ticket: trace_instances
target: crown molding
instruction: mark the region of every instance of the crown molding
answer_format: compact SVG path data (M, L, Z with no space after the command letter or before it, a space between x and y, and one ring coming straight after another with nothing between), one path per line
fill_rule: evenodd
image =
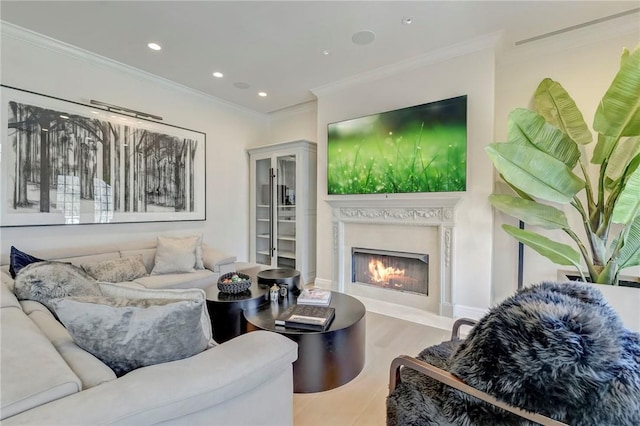
M303 113L312 112L317 113L317 99L312 100L308 101L298 104L280 109L266 113L273 119L278 119L285 118L299 114Z
M318 97L325 95L367 82L375 81L385 77L424 66L442 62L461 56L488 49L495 49L499 46L503 31L483 35L482 36L446 47L437 49L428 53L389 65L381 67L344 79L312 89L311 92Z
M133 77L148 81L182 93L188 95L197 97L204 101L228 108L263 119L268 118L267 114L261 113L224 100L156 75L105 57L89 51L5 21L0 20L0 34L2 38L7 37L41 48L114 71L127 74Z
M559 34L536 40L517 46L513 43L503 46L502 54L498 56L497 63L501 65L509 65L541 56L589 45L628 34L640 35L640 25L638 24L639 12L607 21L598 23ZM626 46L632 50L635 46Z

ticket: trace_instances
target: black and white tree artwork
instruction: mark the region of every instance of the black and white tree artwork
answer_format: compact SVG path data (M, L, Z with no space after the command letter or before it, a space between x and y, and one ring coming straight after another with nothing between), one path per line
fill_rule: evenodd
M64 213L64 223L81 223L80 216L87 213L94 218L93 223L112 222L119 213L171 213L192 212L196 211L196 197L203 192L197 186L205 183L196 178L196 154L205 147L203 141L124 123L93 118L9 100L7 134L10 163L3 163L3 167L8 167L8 183L4 202L7 213Z

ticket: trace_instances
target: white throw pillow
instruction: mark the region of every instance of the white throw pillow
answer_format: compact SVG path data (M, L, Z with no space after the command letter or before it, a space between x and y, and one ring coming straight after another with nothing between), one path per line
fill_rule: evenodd
M175 273L193 272L196 268L202 264L202 258L201 249L197 250L201 245L202 235L194 235L196 236L173 237L159 236L155 257L155 265L150 275L155 275ZM198 257L200 261L198 266Z

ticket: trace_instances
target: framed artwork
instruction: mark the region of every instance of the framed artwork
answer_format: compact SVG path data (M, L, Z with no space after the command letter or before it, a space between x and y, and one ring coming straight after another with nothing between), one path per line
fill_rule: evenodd
M0 223L2 227L22 226L171 221L205 220L205 179L206 137L204 133L115 112L96 107L7 86L0 85L1 94L0 121L3 130L0 136Z

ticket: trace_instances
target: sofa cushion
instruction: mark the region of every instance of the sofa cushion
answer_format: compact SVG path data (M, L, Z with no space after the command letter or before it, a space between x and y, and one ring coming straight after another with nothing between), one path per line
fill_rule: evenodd
M69 366L78 377L82 384L82 389L88 389L106 382L117 379L114 372L97 358L74 343L72 337L65 328L44 305L34 301L25 300L21 302L22 307L24 311L29 317L40 329L42 333L46 336Z
M147 271L143 262L143 256L140 254L136 256L126 257L94 263L82 264L82 269L97 280L116 283L130 281L147 275Z
M207 269L188 273L169 274L159 275L154 275L138 278L133 282L140 284L149 289L176 288L182 289L195 288L203 289L216 284L218 275L214 275L214 273Z
M63 262L67 262L79 267L83 264L95 263L108 260L112 260L120 258L119 251L108 251L110 252L99 253L87 255L68 257L56 258L55 260Z
M171 273L193 272L196 268L197 264L197 248L201 246L201 236L196 236L175 237L159 236L154 263L154 267L150 275L155 275ZM200 253L200 263L201 261L201 250Z
M232 263L236 261L236 256L234 256L224 252L211 247L203 243L202 246L202 251L203 263L204 267L212 271L217 272L221 272L220 265Z
M3 282L0 285L0 308L4 308L15 307L20 309L20 304L15 295L9 287L7 283Z
M23 268L27 266L32 263L39 262L45 260L33 256L17 249L13 246L11 246L10 253L10 263L9 270L11 277L15 279L18 272Z
M203 331L201 323L202 310L206 308L204 300L146 299L135 300L120 298L86 296L55 299L50 302L56 314L78 345L94 355L114 370L117 376L121 376L137 368L187 358L207 349L210 343Z
M14 291L19 300L35 300L49 307L48 303L50 299L72 296L101 296L100 288L95 280L77 266L65 263L50 261L44 261L29 265L21 270L16 277Z
M77 392L81 390L81 382L58 353L49 340L21 309L9 308L0 309L0 319L2 338L2 355L0 359L0 389L0 420L30 409Z

